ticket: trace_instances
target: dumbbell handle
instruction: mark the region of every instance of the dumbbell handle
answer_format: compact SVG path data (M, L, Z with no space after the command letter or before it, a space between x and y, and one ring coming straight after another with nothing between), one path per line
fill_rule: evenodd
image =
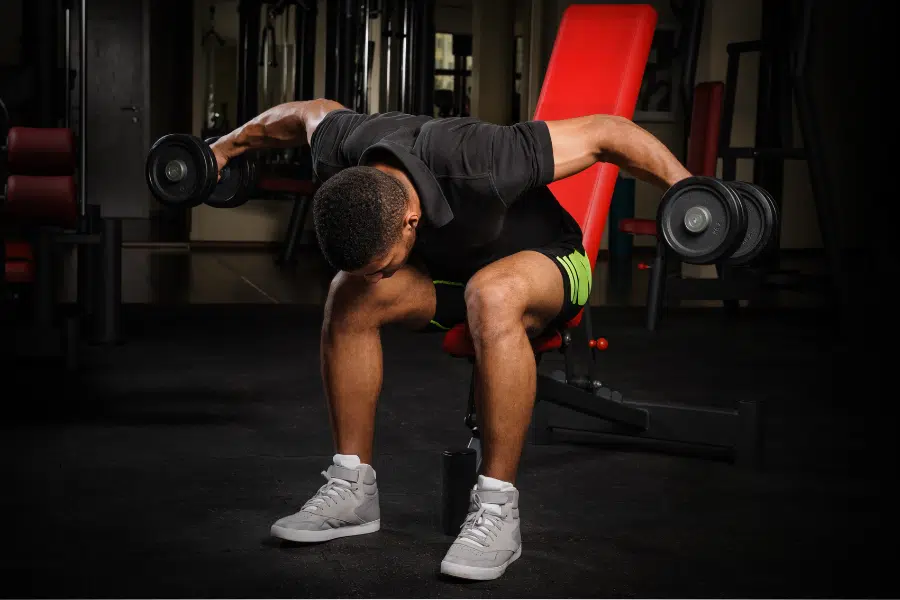
M262 175L254 186L259 190L277 193L280 192L295 193L301 195L312 195L317 187L310 181L281 177L277 177ZM165 168L165 173L167 178L174 183L183 179L187 171L187 165L179 160L174 160L167 164ZM248 156L246 160L256 160L256 157ZM227 168L227 164L223 169L224 172Z
M263 176L256 184L258 190L270 192L280 192L295 193L301 195L312 195L316 187L312 181L278 177L267 177ZM168 180L175 183L181 180L186 176L188 168L186 164L178 158L167 163L164 169L165 175Z

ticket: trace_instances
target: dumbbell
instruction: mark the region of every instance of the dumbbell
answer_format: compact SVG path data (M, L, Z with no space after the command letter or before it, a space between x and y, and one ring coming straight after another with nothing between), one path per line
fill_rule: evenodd
M758 185L739 181L727 182L711 177L696 176L684 179L671 187L661 200L657 214L657 229L665 244L684 262L692 264L714 264L747 265L770 246L778 227L779 216L777 206L769 193Z
M145 166L146 179L152 195L163 205L179 208L190 208L205 204L218 208L235 208L247 202L256 183L257 173L257 161L255 153L250 152L231 159L221 172L221 179L218 178L217 160L210 146L219 138L215 137L206 140L187 134L168 134L156 141L149 151Z

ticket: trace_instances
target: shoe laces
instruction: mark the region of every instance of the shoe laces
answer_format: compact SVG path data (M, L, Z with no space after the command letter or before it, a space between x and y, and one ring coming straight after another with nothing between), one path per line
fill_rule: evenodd
M329 477L326 471L320 473L329 481L321 487L313 497L304 504L301 510L314 511L335 504L340 500L345 500L352 494L352 485L349 481L341 479Z
M479 500L476 495L475 504L476 510L469 513L461 527L461 532L457 539L471 541L481 547L485 547L497 538L502 524L502 516L494 512L496 505L487 505Z

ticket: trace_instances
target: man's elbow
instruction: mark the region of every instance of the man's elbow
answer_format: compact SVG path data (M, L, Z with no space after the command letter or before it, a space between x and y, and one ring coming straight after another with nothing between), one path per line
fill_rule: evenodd
M592 116L591 126L590 126L592 145L596 150L597 156L607 156L617 151L620 147L623 139L635 125L630 119L618 115L598 114Z

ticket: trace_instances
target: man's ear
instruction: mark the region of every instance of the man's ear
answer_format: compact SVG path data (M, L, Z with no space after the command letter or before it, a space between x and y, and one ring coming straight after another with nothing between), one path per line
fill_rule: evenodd
M419 214L411 213L407 213L405 220L405 225L409 227L414 230L417 228L420 218Z

